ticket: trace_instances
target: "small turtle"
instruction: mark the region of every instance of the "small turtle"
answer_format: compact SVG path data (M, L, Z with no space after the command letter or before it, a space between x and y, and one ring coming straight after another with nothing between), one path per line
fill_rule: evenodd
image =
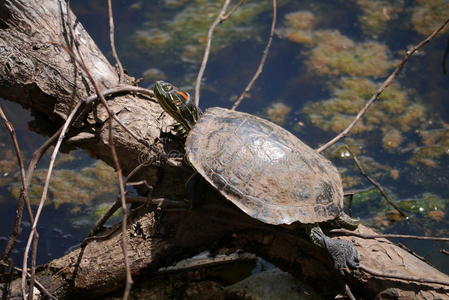
M316 151L305 144L288 131L268 121L250 114L215 107L207 109L204 113L189 100L189 94L166 82L158 81L154 87L154 93L163 109L178 122L175 126L176 134L185 139L186 156L194 169L227 199L250 216L265 223L277 225L306 224L307 231L312 241L318 246L327 250L333 259L336 267L340 272L358 267L359 257L355 247L350 241L328 238L317 224L328 221L339 226L353 229L358 226L357 220L352 219L343 212L343 190L340 176L333 164Z

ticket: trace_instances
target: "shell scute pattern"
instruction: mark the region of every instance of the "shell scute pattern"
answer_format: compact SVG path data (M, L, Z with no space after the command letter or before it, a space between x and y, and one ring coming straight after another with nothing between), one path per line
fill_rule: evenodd
M297 221L304 223L321 222L335 218L341 214L343 194L339 173L331 163L286 130L270 122L249 114L218 108L211 108L206 111L188 135L186 142L186 153L193 167L228 199L249 215L269 224L290 224Z

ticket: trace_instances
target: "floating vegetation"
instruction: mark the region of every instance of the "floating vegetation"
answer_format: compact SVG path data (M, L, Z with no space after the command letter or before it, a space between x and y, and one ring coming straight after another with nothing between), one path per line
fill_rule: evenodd
M287 116L290 112L291 111L291 107L281 102L276 102L271 105L271 106L267 108L266 113L268 119L280 125L284 124L285 120Z
M394 65L395 61L391 60L388 47L383 44L372 41L357 43L336 30L322 30L314 32L316 44L311 50L306 63L309 69L319 75L341 75L362 76L379 77L384 75Z
M0 161L0 187L7 185L16 180L15 177L15 173L19 170L16 156L13 150L4 148L2 149L1 150L1 155L2 159Z
M299 43L304 44L308 46L312 46L314 42L314 38L312 30L316 22L315 16L309 11L297 11L286 14L284 18L284 23L285 27L277 30L277 34L282 37L287 39L295 43Z
M356 4L359 6L363 13L359 16L359 20L361 27L365 34L376 37L376 36L385 31L388 25L388 22L393 19L398 17L398 14L403 11L404 7L404 1L402 0L391 1L379 0L356 0Z
M382 144L384 149L389 150L394 150L398 148L404 139L400 131L394 128L391 128L384 133L382 140Z
M164 2L167 6L174 7L182 7L182 10L170 19L164 24L149 24L147 29L136 32L135 37L135 43L140 49L155 51L161 53L170 51L173 57L179 57L182 61L190 63L198 63L202 57L207 37L207 33L209 28L221 9L222 3L218 1L211 0L181 1L167 0ZM253 40L258 34L261 28L254 25L255 18L263 12L271 10L271 3L263 1L261 2L248 2L242 5L236 10L232 16L232 22L224 22L216 28L211 50L214 51L227 47L236 41L241 41L247 39Z
M64 169L54 170L50 183L48 196L50 200L46 203L53 205L56 209L63 204L74 204L72 212L76 212L80 204L88 204L100 198L109 198L116 194L117 186L114 173L111 167L98 160L92 167L85 168L80 171ZM39 169L34 172L33 178L29 192L29 197L32 204L37 205L40 201L47 172L45 169ZM17 183L12 185L10 191L12 196L17 199L20 197L21 185Z
M396 203L402 209L411 213L429 217L434 220L438 221L442 219L445 215L444 211L449 199L445 199L431 193L425 193L413 199L402 200Z
M165 80L166 78L166 76L164 72L156 68L150 68L143 72L143 79L148 81Z
M427 35L440 26L446 20L448 16L449 6L449 2L445 0L415 0L415 5L412 10L411 22L415 30L419 33L423 35ZM447 33L447 26L445 30Z
M3 177L7 176L19 168L17 168L18 164L17 159L15 154L13 150L8 149L4 149L1 154L2 155L2 159L0 161L0 176L4 176Z
M309 52L305 53L307 57L306 64L310 70L319 75L343 75L360 76L379 77L384 75L396 62L390 59L390 54L387 46L378 42L373 41L363 42L356 42L341 33L337 30L314 30L315 18L311 12L307 11L300 11L288 14L284 17L284 27L278 30L278 35L282 38L286 38L291 41L296 43L300 43L310 48Z
M414 150L412 158L408 162L412 164L420 163L428 167L435 167L440 164L436 161L444 156L449 156L449 129L445 128L439 128L441 129L423 130L419 132L423 145L418 147Z
M388 150L396 149L403 141L402 134L413 129L418 127L426 118L426 110L424 106L417 101L413 95L406 90L402 89L398 84L393 84L380 96L379 100L361 120L357 124L353 130L353 134L372 131L381 129L383 147ZM374 92L376 88L375 82L369 79L356 77L342 77L331 90L331 99L313 103L307 103L304 110L313 124L323 130L338 133L347 127Z

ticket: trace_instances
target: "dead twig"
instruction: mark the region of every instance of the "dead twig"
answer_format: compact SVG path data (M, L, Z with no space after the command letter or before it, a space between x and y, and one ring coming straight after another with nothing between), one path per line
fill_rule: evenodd
M38 280L35 280L36 287L38 288L40 292L44 294L49 298L55 300L59 300L49 292ZM12 267L13 270L20 273L23 273L23 270L17 267ZM7 264L3 262L0 261L0 264L3 266L7 266ZM26 272L26 276L30 278L30 274Z
M55 160L60 147L67 131L74 117L81 105L83 101L79 101L68 117L64 124L54 149L51 157L43 190L37 211L33 221L31 231L29 235L25 250L24 252L22 269L27 271L28 259L28 255L30 248L31 244L37 233L37 225L38 221L43 209L44 204L47 198L48 191ZM26 276L24 272L22 275L22 293L25 298L26 292L25 288L26 284ZM32 291L32 286L30 286L30 291Z
M239 3L238 3L230 9L230 11L225 15L224 15L220 21L220 23L225 21L226 19L230 18L235 11L242 5L245 0L240 0Z
M275 30L277 15L277 0L273 0L272 3L273 14L270 33L269 36L268 41L264 49L263 54L258 67L255 73L250 81L244 90L239 97L234 103L231 108L231 110L234 110L240 105L244 98L248 97L250 91L255 82L258 78L262 72L269 52L274 34Z
M403 218L407 219L408 217L390 198L381 185L367 174L362 167L357 157L351 150L348 146L344 145L353 158L354 161L358 169L362 175L376 187L376 188L382 195L387 202L396 209Z
M114 120L124 128L138 141L145 141L139 138L120 121L110 109L94 78L87 68L83 61L82 56L78 59L71 50L63 45L58 45L61 47L70 55L85 73L94 88L97 95L108 114L108 124L109 144L111 148L111 153L113 160L115 171L119 184L120 195L122 211L122 228L121 245L124 257L124 261L126 273L126 280L125 289L123 297L124 300L128 298L133 282L131 275L127 246L127 236L126 232L127 224L128 210L126 204L124 184L121 167L119 161L113 139L112 124L112 120Z
M449 255L449 251L448 251L444 249L440 249L440 253L447 255Z
M28 203L29 208L28 192L27 194L28 189L26 183L26 174L25 170L23 157L17 138L15 131L13 126L6 116L1 106L0 107L0 117L3 121L11 137L19 166L22 185L22 189L19 201L15 219L12 231L2 255L2 260L6 261L9 257L11 253L17 239L21 232L21 223L23 214L23 210L25 203Z
M345 292L349 299L352 300L356 300L356 299L353 294L350 288L346 283L345 286Z
M344 195L345 197L348 196L354 195L359 193L363 193L373 190L375 187L372 186L367 188L362 189L352 190L345 192Z
M208 34L206 48L204 53L203 58L199 71L197 75L195 86L195 97L194 101L195 105L199 106L200 96L200 87L202 79L207 63L209 57L211 44L213 33L216 27L221 21L223 18L228 6L229 6L230 0L224 0L224 2L222 8L217 17L212 24L208 31Z
M117 53L115 45L114 28L114 21L112 7L112 1L108 0L108 6L109 26L109 31L110 41L112 52L112 54L116 62L117 66L119 70L119 82L124 82L124 72L123 67Z
M85 73L94 88L97 95L108 114L109 144L111 148L111 153L115 169L115 173L119 183L120 196L122 211L122 228L121 245L124 257L124 261L126 273L126 281L123 299L127 300L133 281L131 275L127 246L127 236L126 232L127 224L128 210L126 204L124 184L121 167L119 161L113 139L112 124L112 120L114 120L127 130L128 134L129 133L139 141L143 139L136 138L135 134L119 121L109 107L106 100L98 87L95 80L83 62L82 56L78 59L71 50L63 45L58 45L61 47L71 56Z
M329 232L337 234L342 234L352 236L354 236L366 239L387 238L397 238L408 239L425 240L438 241L449 242L449 238L441 237L434 237L418 236L412 235L390 234L380 234L370 235L359 233L352 231L344 229L333 229L329 231Z
M404 56L402 60L396 68L379 87L374 94L368 101L365 105L359 112L354 119L347 128L342 131L342 132L326 143L318 148L317 151L321 152L325 150L348 134L359 120L361 119L368 109L379 97L382 93L392 82L397 76L412 55L419 49L431 41L437 34L443 30L445 26L449 23L449 17L439 28L434 31L426 38L416 45L410 49L406 51L406 55Z

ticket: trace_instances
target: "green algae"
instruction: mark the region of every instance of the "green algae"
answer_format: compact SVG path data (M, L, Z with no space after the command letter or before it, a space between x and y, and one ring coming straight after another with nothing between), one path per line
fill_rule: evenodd
M416 98L414 94L394 83L380 96L378 102L372 106L365 116L357 123L352 132L354 134L359 134L364 132L379 131L382 136L382 144L385 149L390 150L396 149L404 141L402 134L418 127L427 118L426 109ZM355 116L365 104L367 100L376 91L376 83L369 79L357 77L343 77L332 87L330 99L312 103L307 103L303 110L308 116L312 124L326 131L330 131L338 133L344 129L354 120Z
M394 128L391 128L385 132L382 139L382 144L384 149L391 151L397 149L401 144L404 138L399 130L398 130Z
M428 35L440 26L448 17L449 6L449 2L444 0L415 0L415 5L412 9L411 23L412 23L415 30L419 33L423 35ZM448 30L446 25L445 31Z
M415 198L398 201L397 204L400 208L408 212L418 215L427 216L435 220L440 220L444 215L444 211L449 200L449 199L445 199L437 195L430 193L426 193L419 195Z
M445 128L437 128L439 129L424 130L418 131L423 145L419 146L414 149L413 156L407 162L414 165L418 163L422 164L428 167L435 167L439 165L438 160L444 157L449 156L449 129Z
M162 53L170 52L173 57L179 57L182 61L190 63L198 63L202 57L207 39L208 30L214 20L221 9L222 3L218 1L208 0L197 0L187 3L181 2L178 6L183 8L170 19L166 20L165 24L150 24L147 29L136 32L134 41L138 48L147 51ZM271 4L267 2L247 2L234 12L231 18L216 28L211 49L212 52L227 47L237 41L253 39L258 36L261 28L254 26L254 22L257 16L264 12L271 10Z
M277 30L277 33L280 37L285 38L295 43L304 44L311 47L314 43L314 38L313 29L316 22L315 16L309 11L296 11L286 14L284 17L284 27Z
M57 208L64 204L73 204L72 212L78 212L77 206L84 204L88 204L99 199L109 199L115 195L117 191L117 186L114 173L112 169L104 163L99 161L92 166L85 168L80 171L65 169L54 170L50 183L48 195L49 201L46 203L52 205ZM39 203L42 193L45 180L48 171L44 169L37 169L34 174L29 191L29 196L31 204L36 205ZM16 200L20 197L21 185L17 183L10 186L10 193Z
M293 42L302 44L311 49L303 53L306 57L306 66L317 75L324 75L331 76L340 75L363 76L372 77L376 78L384 75L387 71L393 67L396 61L392 60L390 52L386 45L375 41L357 42L351 39L337 30L323 29L314 29L316 22L315 18L312 12L308 11L299 11L287 14L284 18L283 27L278 30L278 36L285 38Z
M276 102L271 104L271 106L267 108L266 113L267 118L273 122L279 125L280 125L284 124L287 116L291 111L291 107L281 102Z
M377 0L355 0L356 4L358 5L362 12L362 13L358 18L361 25L362 30L366 35L376 37L387 29L389 22L393 19L397 18L399 13L401 13L404 9L404 1L402 0L393 1Z
M389 51L386 45L374 41L362 42L358 43L345 36L336 30L321 30L315 32L316 46L312 48L306 62L309 69L319 75L340 75L363 76L379 77L384 75L387 71L393 67L395 61L391 60Z

